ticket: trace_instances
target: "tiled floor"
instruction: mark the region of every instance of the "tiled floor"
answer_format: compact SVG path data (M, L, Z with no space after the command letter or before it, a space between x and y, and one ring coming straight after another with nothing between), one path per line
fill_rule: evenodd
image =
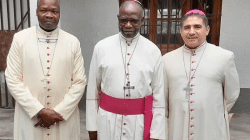
M231 140L249 140L250 138L250 114L249 114L243 113L245 114L237 114L235 115L230 123L231 136ZM4 109L0 108L0 140L8 140L13 138L13 120L14 110L12 109ZM85 116L85 111L81 110L80 109L81 125L81 140L88 140L88 134L85 127L86 125Z

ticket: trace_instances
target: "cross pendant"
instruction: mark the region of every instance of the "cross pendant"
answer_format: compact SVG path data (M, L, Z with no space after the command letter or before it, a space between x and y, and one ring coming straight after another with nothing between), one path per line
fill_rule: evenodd
M190 86L188 82L187 87L183 88L183 91L186 91L186 99L190 98L189 97L190 92L193 90Z
M48 77L44 76L45 77L40 80L43 82L44 82L44 88L46 88L46 83L48 79Z
M130 86L130 81L128 81L126 85L126 86L123 87L124 91L126 89L128 89L128 92L130 96L130 89L135 89L135 86Z

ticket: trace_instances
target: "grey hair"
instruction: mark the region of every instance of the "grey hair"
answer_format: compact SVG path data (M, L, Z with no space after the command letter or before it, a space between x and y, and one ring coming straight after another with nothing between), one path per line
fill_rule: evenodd
M120 13L121 8L126 4L124 3L130 2L134 2L135 3L140 7L141 11L141 14L142 18L144 14L144 10L143 6L139 3L135 1L129 0L128 0L124 2L120 5L119 12Z
M186 15L182 17L180 25L181 25L181 28L183 28L183 25L186 19L190 17L197 17L202 19L205 26L205 27L210 26L208 24L208 20L206 16L201 14L196 13L193 13Z

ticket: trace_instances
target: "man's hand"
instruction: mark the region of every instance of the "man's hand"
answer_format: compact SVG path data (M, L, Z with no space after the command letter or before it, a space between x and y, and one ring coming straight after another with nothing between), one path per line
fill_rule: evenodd
M53 110L49 109L43 109L38 113L38 117L42 119L38 122L40 126L41 124L46 125L46 127L50 127L48 126L55 124L53 123L65 120L63 119L61 114L58 113Z
M50 128L48 127L52 126L48 124L43 121L43 119L41 119L37 124L36 122L35 127L39 126L44 127Z
M89 132L89 136L90 140L97 140L97 131L87 131Z

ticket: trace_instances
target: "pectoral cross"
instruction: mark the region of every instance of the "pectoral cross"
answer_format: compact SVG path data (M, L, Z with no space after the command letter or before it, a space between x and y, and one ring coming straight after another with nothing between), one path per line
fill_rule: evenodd
M130 81L128 81L126 85L127 86L122 87L125 89L123 90L128 89L129 94L130 96L130 89L135 89L135 86L130 86Z
M49 80L47 76L43 76L45 77L40 80L43 82L44 82L44 88L46 88L46 84L47 80Z
M189 97L190 92L193 90L190 86L189 82L187 85L187 87L183 88L183 91L186 91L186 99L190 98Z

